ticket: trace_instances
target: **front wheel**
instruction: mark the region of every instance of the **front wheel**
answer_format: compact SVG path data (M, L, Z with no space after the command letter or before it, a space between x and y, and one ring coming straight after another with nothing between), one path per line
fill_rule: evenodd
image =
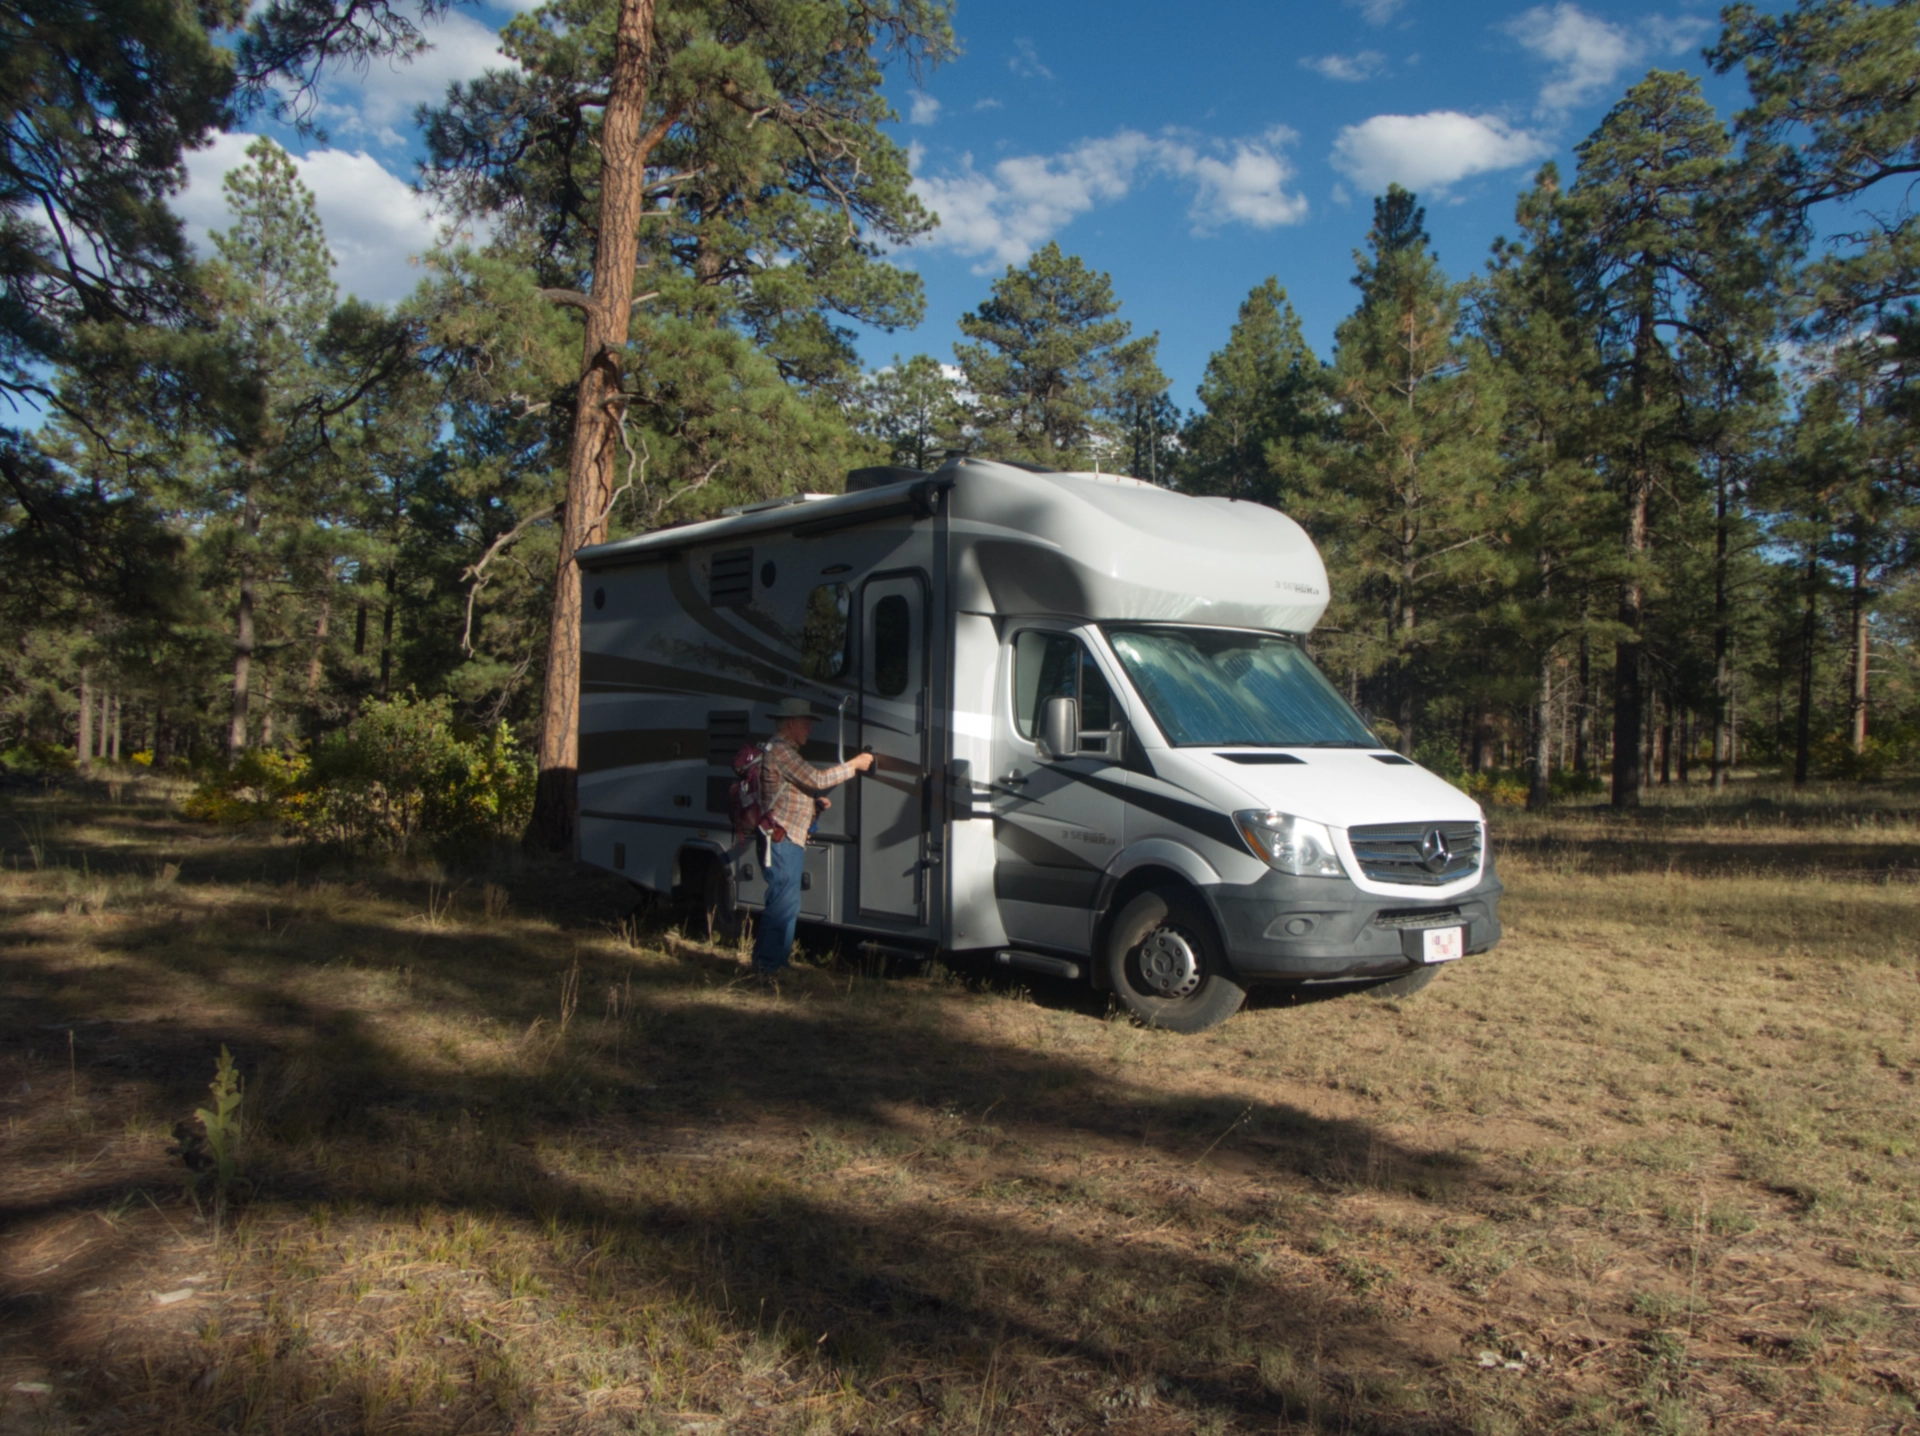
M1114 919L1106 949L1110 985L1128 1011L1149 1026L1184 1034L1200 1033L1226 1020L1244 1004L1246 991L1227 977L1223 956L1209 916L1192 896L1176 890L1154 889L1136 896Z

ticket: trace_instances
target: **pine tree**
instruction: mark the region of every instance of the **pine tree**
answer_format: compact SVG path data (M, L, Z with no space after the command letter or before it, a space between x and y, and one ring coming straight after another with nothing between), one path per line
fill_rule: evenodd
M966 417L954 380L938 361L923 353L903 362L896 354L893 364L874 375L857 401L856 424L862 433L886 446L887 462L923 470L937 467L946 449L963 446Z
M1500 443L1500 482L1507 523L1503 603L1488 618L1486 638L1478 645L1491 665L1524 664L1517 676L1534 688L1529 807L1538 810L1549 802L1555 703L1589 703L1589 694L1564 692L1573 643L1588 629L1596 588L1608 572L1613 515L1597 461L1596 442L1601 421L1598 330L1581 289L1577 249L1568 242L1558 169L1549 164L1517 205L1520 241L1499 243L1477 302L1478 331L1497 364L1505 404Z
M850 383L855 370L846 319L889 328L919 318L918 280L881 262L881 243L905 243L932 224L910 193L905 156L878 128L891 114L879 94L882 60L897 50L916 64L940 60L952 46L942 0L891 0L848 8L825 0L558 0L508 25L503 46L516 66L458 87L428 119L431 182L468 214L497 216L499 251L521 257L546 297L584 316L581 357L566 411L569 458L545 667L538 753L541 774L530 838L557 850L571 846L577 793L580 583L574 552L605 537L617 494L640 470L626 422L638 406L652 405L668 437L681 398L710 433L756 434L795 419L799 434L782 480L835 441L836 412L794 403L760 385L753 354L772 360L778 374L812 388ZM691 442L648 458L657 488L706 481L746 451ZM725 373L760 388L744 425L713 424ZM665 315L636 353L642 299ZM679 357L694 366L687 375L658 367Z
M1092 271L1052 241L1017 269L1011 265L993 285L990 297L959 323L970 342L954 346L972 402L982 451L990 456L1063 468L1090 467L1122 446L1132 409L1167 387L1155 361L1156 335L1132 340L1130 323L1117 317L1120 306L1108 275Z
M1226 345L1211 356L1197 394L1201 404L1182 434L1181 486L1193 492L1251 499L1282 506L1286 498L1282 476L1291 470L1290 458L1303 442L1325 433L1327 369L1306 343L1298 316L1275 278L1269 277L1244 299Z
M1422 211L1412 194L1394 185L1377 200L1366 252L1356 254L1360 307L1338 328L1329 391L1337 412L1332 437L1301 468L1293 510L1321 539L1336 575L1336 650L1340 664L1383 680L1401 752L1413 751L1422 695L1435 691L1462 617L1476 607L1472 589L1490 576L1489 542L1502 518L1493 501L1496 446L1502 402L1484 350L1459 332L1461 289L1447 280L1430 247Z
M1613 804L1637 805L1643 781L1646 622L1654 495L1696 463L1701 435L1693 431L1680 350L1683 339L1693 339L1704 356L1733 349L1749 353L1772 327L1777 257L1753 232L1754 209L1735 181L1728 133L1689 74L1654 71L1632 88L1577 150L1580 171L1570 194L1569 224L1585 249L1607 365L1609 427L1603 445L1622 514L1622 564L1615 659Z

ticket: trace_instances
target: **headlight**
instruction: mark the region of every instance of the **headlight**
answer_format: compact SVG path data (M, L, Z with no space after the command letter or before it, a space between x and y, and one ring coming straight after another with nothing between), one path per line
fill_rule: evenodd
M1328 829L1325 825L1270 811L1248 810L1234 813L1235 825L1252 851L1277 870L1299 876L1343 877L1345 873Z

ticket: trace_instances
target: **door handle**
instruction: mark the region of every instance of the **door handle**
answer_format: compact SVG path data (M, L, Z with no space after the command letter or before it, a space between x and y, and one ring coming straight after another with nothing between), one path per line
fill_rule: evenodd
M1023 787L1027 785L1028 779L1015 773L1011 773L999 780L1002 785L1010 787Z

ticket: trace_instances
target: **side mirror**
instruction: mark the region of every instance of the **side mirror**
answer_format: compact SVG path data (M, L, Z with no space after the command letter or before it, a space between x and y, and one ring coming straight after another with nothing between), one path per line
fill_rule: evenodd
M1042 709L1038 746L1043 761L1053 761L1074 755L1079 749L1079 714L1077 701L1066 696L1047 699Z

